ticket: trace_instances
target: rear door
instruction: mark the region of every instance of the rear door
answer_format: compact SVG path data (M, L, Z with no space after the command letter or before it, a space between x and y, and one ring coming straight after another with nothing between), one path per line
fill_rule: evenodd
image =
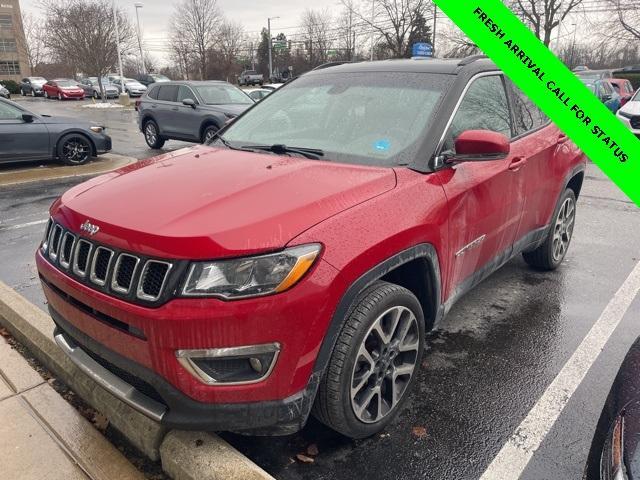
M160 85L158 93L157 100L153 102L152 108L153 114L157 121L162 134L168 136L175 136L179 130L176 114L178 110L176 102L178 90L178 85Z
M513 244L522 213L524 198L523 178L521 174L521 168L525 160L516 151L503 160L459 163L442 171L442 181L449 205L449 228L451 255L449 282L447 289L449 299L476 284L486 274L499 266L510 257ZM514 136L510 106L503 76L498 73L480 74L470 81L450 124L441 152L448 150L455 153L455 139L463 132L469 130L488 130L504 134L508 139Z
M557 149L570 140L555 127L542 111L525 95L514 84L509 83L512 99L515 132L516 136L511 143L512 153L527 159L520 172L523 177L523 197L524 201L522 218L516 236L516 243L527 244L546 227L556 203L559 193L559 185L555 179L554 157Z
M40 118L35 118L33 122L29 123L25 122L22 118L22 114L26 112L13 106L9 103L0 101L0 146L0 162L6 162L28 160L44 159L51 158L51 153L49 135L48 130Z

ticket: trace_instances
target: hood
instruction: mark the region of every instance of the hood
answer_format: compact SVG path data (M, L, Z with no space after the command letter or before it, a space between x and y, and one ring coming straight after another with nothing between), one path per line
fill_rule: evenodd
M640 115L640 101L631 101L633 102L629 102L619 111L621 112L633 115Z
M204 259L228 257L280 249L305 230L332 216L394 188L397 181L393 169L358 166L201 146L196 146L140 162L81 184L66 192L52 207L52 214L69 228L77 232L81 224L87 220L101 228L93 239L125 250L140 251L142 244L146 254L169 258Z
M254 104L252 103L248 104L232 104L210 105L204 105L207 109L218 112L232 114L230 115L238 116L251 106Z
M146 87L140 83L136 81L134 82L126 82L125 84L130 87L146 89Z
M86 121L80 120L76 118L60 116L53 116L39 115L44 123L52 125L53 124L60 125L71 124L75 126L89 126L93 123Z

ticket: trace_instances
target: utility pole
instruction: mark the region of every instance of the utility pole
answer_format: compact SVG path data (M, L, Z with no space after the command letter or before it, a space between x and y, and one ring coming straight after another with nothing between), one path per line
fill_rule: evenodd
M115 0L112 0L112 8L113 12L114 24L116 36L116 43L118 58L118 63L120 80L120 84L122 88L121 97L121 103L125 103L128 104L128 95L125 91L125 87L123 71L121 54L119 32L119 27L115 4Z
M437 4L434 3L434 9L433 28L432 41L433 55L435 58L436 42L436 37L437 19L438 9Z
M575 53L576 45L577 28L577 24L571 24L574 28L573 42L572 43L571 56L569 68L572 69L575 67L574 62Z
M272 45L271 24L271 20L277 19L281 17L269 17L268 20L268 49L269 71L269 82L270 82L273 75L272 54Z
M141 74L146 74L146 68L143 50L142 43L141 29L140 24L139 11L143 6L143 4L137 1L134 5L136 13L137 27L137 32L139 47L141 63Z
M374 57L374 39L375 31L374 27L375 15L375 0L372 0L371 22L371 35L370 56L370 61L373 61Z
M254 45L252 41L250 44L250 50L251 68L253 70L255 70L254 50Z
M557 39L556 44L556 55L559 56L560 54L560 46L562 25L562 21L560 21L558 25Z

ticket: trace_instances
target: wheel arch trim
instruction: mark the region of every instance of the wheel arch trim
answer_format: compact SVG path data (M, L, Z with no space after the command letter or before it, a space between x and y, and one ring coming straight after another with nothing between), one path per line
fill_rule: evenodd
M444 306L441 299L441 279L438 255L434 246L428 243L422 243L404 250L381 262L363 274L350 285L342 296L333 314L315 361L314 372L323 372L328 364L330 358L341 330L354 302L365 289L391 272L408 263L420 259L426 260L428 268L429 282L433 305L433 317L425 327L432 327L438 324L444 313ZM428 312L424 312L426 318Z

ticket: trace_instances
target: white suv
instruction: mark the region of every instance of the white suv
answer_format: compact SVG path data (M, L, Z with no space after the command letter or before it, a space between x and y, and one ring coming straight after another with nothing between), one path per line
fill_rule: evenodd
M631 129L634 134L640 138L640 88L628 103L618 111L617 116L627 127Z

